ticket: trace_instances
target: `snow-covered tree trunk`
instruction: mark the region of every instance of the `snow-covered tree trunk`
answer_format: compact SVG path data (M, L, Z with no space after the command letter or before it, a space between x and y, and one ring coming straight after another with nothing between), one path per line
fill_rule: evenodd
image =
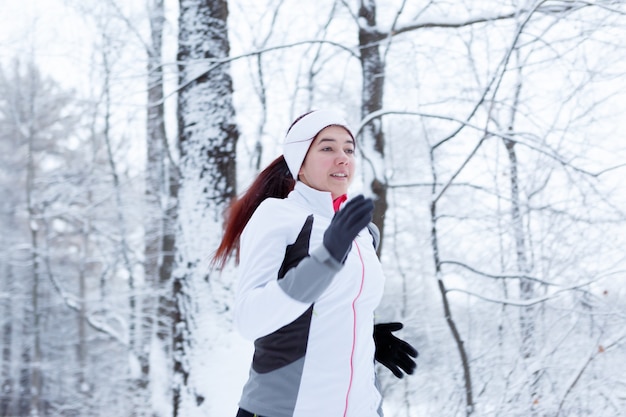
M179 67L178 117L181 183L179 194L178 234L176 240L176 268L174 274L175 311L174 316L174 387L173 398L174 416L192 417L206 414L201 409L202 403L221 400L205 398L209 393L203 391L204 379L213 377L212 372L210 339L215 335L215 322L220 319L214 310L209 285L208 261L219 240L224 210L236 193L236 145L239 134L234 121L233 90L229 66L222 61L229 56L229 44L227 28L228 7L225 0L180 0L178 59Z
M471 363L465 343L453 315L447 287L444 281L444 273L442 267L442 262L441 249L439 241L439 232L438 221L439 217L438 208L438 204L443 192L445 192L445 186L442 191L438 189L438 176L435 157L436 148L431 148L430 153L430 158L432 178L432 193L433 197L430 206L430 214L431 226L430 235L435 274L438 288L441 297L444 315L447 325L451 332L460 357L463 374L465 403L465 415L469 416L475 411L474 392L472 377Z
M520 164L516 150L516 140L509 138L503 138L509 164L509 170L511 229L515 253L515 266L520 277L519 282L519 296L522 301L529 301L536 297L535 282L528 278L532 275L532 268L529 261L526 235L524 224L523 205L520 194L520 185L521 180L519 172ZM519 316L520 340L520 354L528 371L529 383L528 399L527 403L530 404L529 417L538 415L537 405L541 404L538 398L539 394L539 368L537 362L535 340L536 336L535 321L535 306L531 304L520 307ZM523 83L523 67L520 63L520 52L518 48L513 51L512 57L517 65L516 78L510 111L510 119L508 123L508 132L513 135L516 131L516 117L520 104L520 99Z
M384 87L385 75L384 65L379 48L381 38L380 34L376 29L376 0L361 0L359 10L359 44L362 79L361 117L365 118L369 115L383 108ZM365 184L371 186L371 191L375 197L375 207L373 217L374 222L380 230L381 240L378 250L379 254L382 252L384 231L384 220L388 205L387 198L387 182L385 176L385 139L381 118L374 118L371 122L367 123L361 131L361 144L365 161L362 168L365 175Z
M104 76L103 85L103 124L102 137L104 142L109 171L113 188L112 192L115 203L116 232L119 243L119 251L123 270L127 275L127 281L129 294L128 301L129 306L128 321L129 360L130 362L128 383L131 395L129 398L132 404L137 395L135 388L135 381L138 375L138 357L141 350L140 341L140 314L137 301L139 285L131 260L131 252L125 208L120 171L114 150L114 136L112 132L113 102L112 80L113 74L113 46L105 42L101 55Z
M28 313L26 322L30 327L29 332L32 336L31 345L27 342L25 348L30 351L30 411L32 415L42 415L41 400L43 386L41 362L42 362L41 347L40 307L39 309L41 269L38 240L39 222L34 200L35 186L35 137L36 89L36 79L33 68L29 66L28 77L28 87L25 93L25 120L22 120L22 131L27 135L22 139L27 142L28 150L28 155L26 171L26 207L28 215L28 223L30 235L32 279L30 311Z
M519 288L520 300L525 301L532 300L535 296L535 285L533 281L526 277L530 275L530 270L527 259L525 237L519 189L520 181L518 170L518 161L515 147L516 141L505 139L504 141L510 166L509 165L511 205L511 214L512 232L514 237L516 260L516 266L520 276ZM531 305L520 307L519 319L521 351L521 357L531 365L534 359L535 353L535 307ZM530 386L531 390L530 394L532 398L537 395L536 388L536 377L535 370L531 369L532 379Z
M153 349L151 353L159 356L162 352L162 357L156 356L152 357L153 369L160 371L164 367L163 371L167 376L166 381L160 381L160 385L153 387L152 392L164 389L171 393L171 380L173 371L172 358L172 339L174 306L173 281L173 272L175 265L175 250L178 209L178 194L180 178L178 167L173 162L171 156L167 158L166 170L167 174L165 195L163 199L164 215L162 219L161 262L159 269L159 288L158 295L156 337L155 342L161 349ZM171 408L172 402L168 401L163 407ZM158 380L153 371L155 378L152 378L153 383Z
M148 101L147 105L146 148L147 157L146 164L144 235L144 290L137 299L141 309L140 320L139 341L136 350L140 374L136 380L135 411L138 415L151 415L162 410L162 405L153 404L150 400L151 392L157 390L154 398L161 398L167 395L167 388L162 393L163 388L168 386L166 358L169 343L163 338L154 339L158 346L154 366L163 368L156 372L161 377L153 382L160 383L158 388L151 385L152 364L150 358L152 341L156 334L156 326L157 308L160 297L170 295L161 292L169 290L160 283L160 266L162 261L163 217L162 201L166 182L164 169L165 149L167 142L164 118L162 48L163 27L165 21L163 0L149 0L148 7L151 41L147 48L147 81ZM162 320L167 321L167 315Z
M9 415L14 414L11 405L14 388L14 384L12 372L12 364L13 320L13 305L11 296L14 292L12 283L14 279L13 270L9 258L1 264L2 269L0 273L6 278L1 281L0 296L2 308L0 311L1 317L1 341L2 339L0 377L1 381L0 386L0 415ZM2 252L8 253L8 248L2 240Z
M525 237L519 189L520 181L518 170L518 161L515 149L515 141L504 139L510 166L509 171L510 175L511 211L512 232L514 236L517 269L520 275L519 289L520 299L524 301L532 300L535 296L535 283L529 278L531 270L527 259ZM535 345L535 307L531 304L520 308L519 317L521 352L521 356L530 366L530 389L531 403L536 400L538 377L536 366L533 362L536 360Z
M14 373L16 366L14 343L19 331L17 323L20 321L14 311L17 303L12 300L18 289L19 274L15 272L14 257L11 250L16 240L16 233L7 234L3 232L0 236L0 326L1 330L0 355L0 416L16 415L15 404L16 379ZM23 169L15 170L11 163L15 154L15 143L19 140L17 135L13 135L3 122L0 122L0 172L4 174L10 170L16 175L20 176ZM6 178L1 181L0 186L1 197L6 207L15 207L24 195L19 192L19 197L11 192ZM14 84L9 80L5 79L2 69L0 67L0 95L4 100L0 99L0 119L4 119L3 115L7 112L6 107L9 96L6 91L8 86ZM5 230L17 230L16 211L4 209L0 217L0 225Z
M88 365L88 354L87 323L87 307L88 299L87 282L89 278L89 269L88 260L91 259L90 240L91 219L86 219L81 231L81 238L82 240L78 279L78 312L77 316L78 342L76 351L78 365L77 368L77 388L80 393L86 393L90 390L89 381L87 377ZM87 200L92 202L92 191L87 192Z

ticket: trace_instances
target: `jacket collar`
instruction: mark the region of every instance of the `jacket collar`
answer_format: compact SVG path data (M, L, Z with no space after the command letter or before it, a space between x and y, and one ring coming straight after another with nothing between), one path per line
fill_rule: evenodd
M335 212L333 206L332 194L329 192L319 191L308 186L301 181L297 181L293 191L289 194L288 198L307 208L314 214L322 215L326 217L332 218Z

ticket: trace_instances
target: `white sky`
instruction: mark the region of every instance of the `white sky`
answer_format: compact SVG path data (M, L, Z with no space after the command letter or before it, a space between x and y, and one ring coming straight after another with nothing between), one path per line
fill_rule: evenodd
M90 37L84 35L88 30L84 20L80 19L71 9L65 6L63 0L26 0L18 2L9 0L0 0L0 62L5 68L17 55L26 60L34 54L36 61L42 71L56 80L66 87L77 87L81 84L87 82L87 73L85 69L88 64L91 52L89 51Z

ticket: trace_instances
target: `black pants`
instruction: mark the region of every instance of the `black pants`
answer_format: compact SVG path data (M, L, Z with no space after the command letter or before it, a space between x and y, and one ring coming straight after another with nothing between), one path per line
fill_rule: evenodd
M251 413L247 411L240 409L239 409L237 414L236 417L263 417L256 414Z

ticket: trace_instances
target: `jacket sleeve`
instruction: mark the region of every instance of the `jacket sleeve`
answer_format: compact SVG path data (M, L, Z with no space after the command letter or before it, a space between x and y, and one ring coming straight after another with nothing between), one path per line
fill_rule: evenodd
M271 333L292 322L305 312L330 284L334 275L343 266L333 258L322 245L310 251L310 256L305 256L284 272L286 249L300 239L306 239L307 246L310 236L302 233L305 224L294 224L289 217L280 215L280 205L265 202L257 210L250 220L241 237L239 279L235 305L235 326L243 337L253 340Z

